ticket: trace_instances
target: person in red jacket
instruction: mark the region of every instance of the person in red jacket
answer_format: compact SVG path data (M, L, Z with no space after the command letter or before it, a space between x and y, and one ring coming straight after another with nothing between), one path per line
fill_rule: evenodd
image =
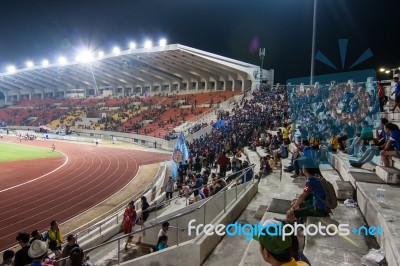
M221 153L217 160L217 164L219 165L220 169L220 174L223 176L221 177L225 177L227 169L228 164L230 161L231 160L227 157L226 156L224 152L222 153Z
M378 91L378 95L380 110L380 112L384 112L384 105L386 100L385 89L380 82L377 82Z
M135 208L133 200L132 202L130 202L127 208L124 213L123 218L122 226L124 231L124 234L130 234L132 231L133 226L135 225L136 217L137 216L136 213ZM128 248L128 246L131 242L133 238L133 236L131 235L129 235L125 246L125 250L129 249Z

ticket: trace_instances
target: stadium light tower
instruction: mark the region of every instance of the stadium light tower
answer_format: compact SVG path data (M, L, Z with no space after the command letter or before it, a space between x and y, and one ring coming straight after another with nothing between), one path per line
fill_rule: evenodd
M136 43L134 42L130 42L129 45L130 50L131 49L135 49L136 47Z
M312 47L311 58L311 62L310 81L310 85L312 85L314 81L314 72L315 66L314 68L315 58L315 46L316 32L316 28L317 10L317 0L314 0L313 18L313 22L312 41Z
M29 68L33 67L33 62L31 61L27 61L26 64L27 67Z

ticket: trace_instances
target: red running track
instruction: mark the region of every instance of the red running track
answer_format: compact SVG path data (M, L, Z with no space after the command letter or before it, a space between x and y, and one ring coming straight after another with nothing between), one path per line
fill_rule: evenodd
M171 155L150 152L111 148L91 145L51 141L27 141L23 140L21 144L49 148L53 142L59 152L65 153L66 157L49 159L39 159L9 163L0 163L0 252L16 244L15 238L18 232L25 231L29 233L36 229L43 231L48 228L51 220L62 222L76 216L99 203L118 191L128 183L136 174L140 165L150 164L164 161L169 159ZM16 138L3 138L3 141L19 143Z

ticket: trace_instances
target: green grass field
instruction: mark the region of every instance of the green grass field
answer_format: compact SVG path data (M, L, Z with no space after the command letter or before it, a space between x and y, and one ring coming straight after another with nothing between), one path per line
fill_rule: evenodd
M8 143L0 142L0 162L8 162L13 161L26 160L42 158L52 158L62 156L62 154L58 152L52 152L50 146L48 149L44 148L31 147L27 146L12 144Z

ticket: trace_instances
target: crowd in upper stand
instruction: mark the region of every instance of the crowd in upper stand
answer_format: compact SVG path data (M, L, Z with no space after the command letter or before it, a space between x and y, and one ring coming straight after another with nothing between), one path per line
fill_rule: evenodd
M163 93L153 96L142 96L110 98L111 97L99 98L75 99L42 99L22 100L14 102L12 106L0 109L0 126L12 125L23 126L46 126L50 127L69 126L79 129L105 130L138 133L158 137L170 136L174 128L189 120L195 119L200 115L204 114L210 111L222 102L241 92L239 91L215 91L211 92L192 94L173 94ZM88 113L92 113L92 117L98 117L102 114L107 114L102 119L94 118L87 122L82 122ZM193 132L199 128L197 124L196 129L190 130Z

